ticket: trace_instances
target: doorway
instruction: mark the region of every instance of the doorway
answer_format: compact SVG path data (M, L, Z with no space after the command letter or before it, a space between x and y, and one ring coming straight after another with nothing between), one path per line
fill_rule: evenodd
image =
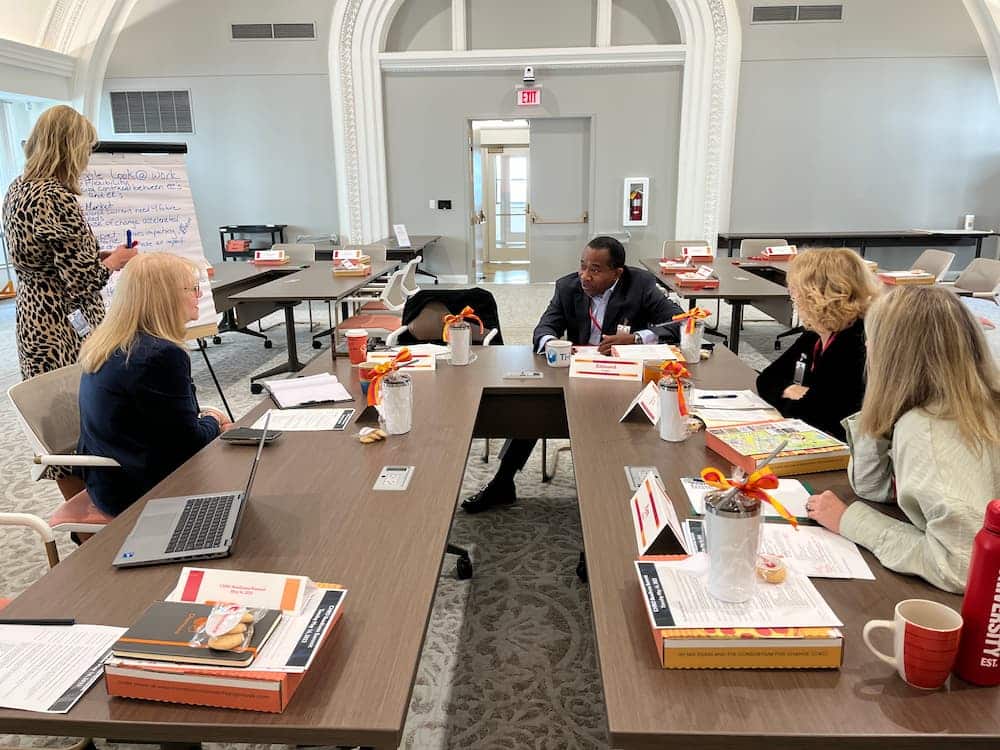
M530 236L528 219L530 179L529 150L529 128L527 120L481 120L471 122L472 196L472 222L474 231L475 268L477 281L500 283L527 283L530 279Z

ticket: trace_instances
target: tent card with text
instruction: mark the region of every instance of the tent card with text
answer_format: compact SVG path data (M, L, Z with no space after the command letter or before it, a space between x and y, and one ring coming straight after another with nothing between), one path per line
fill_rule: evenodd
M126 241L126 232L130 230L140 252L165 252L181 256L191 261L201 270L209 266L202 244L183 154L149 154L97 153L92 155L89 165L81 177L82 194L80 200L84 216L95 233L101 250L112 250ZM202 272L200 282L199 318L188 327L204 326L217 323L217 315L207 273ZM114 274L103 292L106 302L110 301L118 275Z
M660 413L658 385L654 382L649 382L632 401L619 421L641 421L646 417L654 426L658 422Z
M686 547L683 530L671 501L657 480L653 472L649 472L629 501L630 511L635 531L638 550L640 555L666 555L691 553Z

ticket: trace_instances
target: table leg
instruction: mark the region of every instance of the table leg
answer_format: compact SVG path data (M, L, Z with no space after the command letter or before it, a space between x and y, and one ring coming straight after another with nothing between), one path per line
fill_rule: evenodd
M255 382L260 379L284 373L295 373L303 369L305 365L299 361L297 353L297 345L295 334L294 306L299 303L281 303L285 313L287 356L286 362L268 370L251 376L251 392L259 394L261 386Z
M198 337L197 342L198 347L201 352L207 367L227 413L231 421L235 421L234 417L225 395L209 359L207 348L204 339Z
M744 301L740 300L730 300L731 310L731 321L729 341L729 348L734 354L738 354L739 348L740 330L742 325Z
M983 237L976 237L975 258L981 258L981 250L983 241Z

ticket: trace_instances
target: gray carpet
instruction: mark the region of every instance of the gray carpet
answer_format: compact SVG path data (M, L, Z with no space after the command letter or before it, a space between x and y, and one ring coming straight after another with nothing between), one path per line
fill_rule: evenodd
M606 748L603 699L597 670L588 594L574 575L581 539L570 454L564 452L556 479L550 484L541 484L538 448L518 480L519 504L499 511L471 516L457 512L450 540L471 550L476 572L470 582L455 579L453 557L446 557L401 746L407 748ZM61 500L53 483L29 481L30 454L8 400L0 397L0 476L3 480L0 509L49 515ZM281 318L274 316L264 321L275 348L265 351L259 339L227 333L223 344L209 347L210 357L237 417L258 401L248 390L248 375L283 361L285 354ZM0 596L13 597L46 572L43 548L28 531L0 527ZM485 285L497 297L504 340L509 344L530 343L532 328L552 293L552 285ZM747 322L744 333L742 358L758 370L774 357L773 336L783 329L774 322ZM19 380L14 341L14 302L0 302L0 385L4 390ZM490 463L481 462L483 441L473 441L462 496L472 493L493 474L500 442L493 441ZM200 355L192 354L193 372L203 405L221 405ZM59 738L0 736L0 745L62 746L69 743ZM301 355L312 353L306 324L296 330ZM60 551L71 555L73 545L62 538ZM728 325L728 308L723 304L720 328ZM325 315L325 306L313 306L317 320ZM762 318L762 314L749 310L747 317ZM552 453L560 442L552 441L548 447ZM304 306L296 314L304 322Z

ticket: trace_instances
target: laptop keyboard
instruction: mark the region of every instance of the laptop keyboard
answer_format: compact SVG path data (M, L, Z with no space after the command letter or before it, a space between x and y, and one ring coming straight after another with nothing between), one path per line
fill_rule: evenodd
M166 553L173 553L217 547L221 542L233 503L233 495L227 495L195 498L187 499L184 509L166 549Z

